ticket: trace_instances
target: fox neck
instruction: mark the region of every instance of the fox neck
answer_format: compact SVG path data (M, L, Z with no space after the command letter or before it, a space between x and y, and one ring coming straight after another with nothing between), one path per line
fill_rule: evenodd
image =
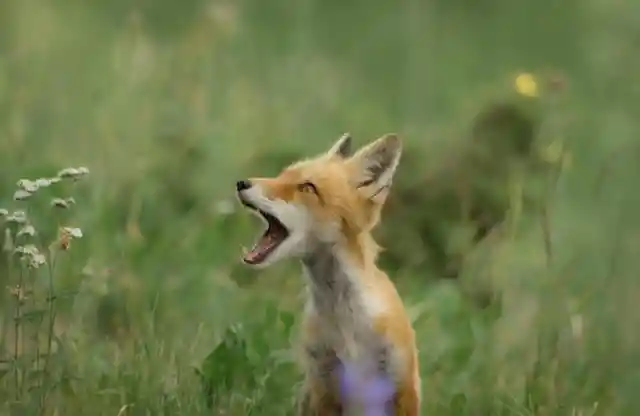
M344 247L336 244L318 244L314 251L301 260L308 279L310 300L314 309L321 315L341 315L358 313L358 309L362 306L359 294L361 282L358 274L365 272L362 268L357 266L357 262L348 256Z

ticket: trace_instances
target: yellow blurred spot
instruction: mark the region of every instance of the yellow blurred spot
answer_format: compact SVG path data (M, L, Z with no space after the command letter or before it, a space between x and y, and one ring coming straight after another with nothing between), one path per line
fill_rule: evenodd
M562 141L556 140L551 143L545 148L541 149L540 155L541 159L550 164L560 164L562 169L566 169L570 168L573 164L573 157L572 153L567 150L564 146Z
M564 150L563 143L558 140L551 142L547 147L542 150L542 158L547 162L553 164L560 162L563 157Z
M520 94L529 97L538 97L538 88L535 79L532 74L528 73L522 73L516 78L515 83L516 91Z

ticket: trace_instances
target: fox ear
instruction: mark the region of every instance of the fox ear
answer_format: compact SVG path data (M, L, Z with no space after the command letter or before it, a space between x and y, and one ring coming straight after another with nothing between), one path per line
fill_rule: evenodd
M355 185L362 194L367 198L381 204L385 201L387 195L402 152L402 142L396 134L387 134L360 149L350 160L350 164L353 164Z
M351 153L351 148L352 138L349 133L344 133L336 142L330 149L327 153L330 157L337 156L343 158L347 158Z

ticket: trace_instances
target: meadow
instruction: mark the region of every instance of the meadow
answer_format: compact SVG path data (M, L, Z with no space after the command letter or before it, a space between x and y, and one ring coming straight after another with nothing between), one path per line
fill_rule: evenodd
M82 2L77 0L3 0L0 4L0 318L0 415L291 415L300 376L293 356L303 287L298 264L283 263L258 273L240 264L241 246L250 244L259 228L256 219L238 209L233 193L236 179L273 174L291 161L323 151L347 130L359 145L392 131L401 135L406 149L378 237L385 250L380 258L407 303L419 340L425 415L635 415L640 404L640 308L640 194L633 183L640 175L640 53L640 3L620 0L408 0L404 2L313 0L215 0ZM452 214L465 199L435 189L458 182L473 183L475 201L494 215L491 229L476 242L471 237L476 226ZM499 122L484 130L478 116L501 106L520 109L524 123ZM532 140L523 151L517 143L529 132ZM455 279L445 258L453 258Z

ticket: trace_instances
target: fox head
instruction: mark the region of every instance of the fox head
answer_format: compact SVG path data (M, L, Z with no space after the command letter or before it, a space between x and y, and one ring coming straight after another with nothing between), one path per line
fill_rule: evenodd
M402 151L401 140L394 134L388 134L351 153L351 136L345 133L327 152L314 158L295 163L284 169L278 176L271 178L251 178L236 182L237 195L241 203L264 221L268 228L252 249L245 253L242 261L253 266L264 267L284 258L294 257L301 258L311 254L322 244L345 244L356 248L363 235L367 235L379 221L380 213L388 194Z

